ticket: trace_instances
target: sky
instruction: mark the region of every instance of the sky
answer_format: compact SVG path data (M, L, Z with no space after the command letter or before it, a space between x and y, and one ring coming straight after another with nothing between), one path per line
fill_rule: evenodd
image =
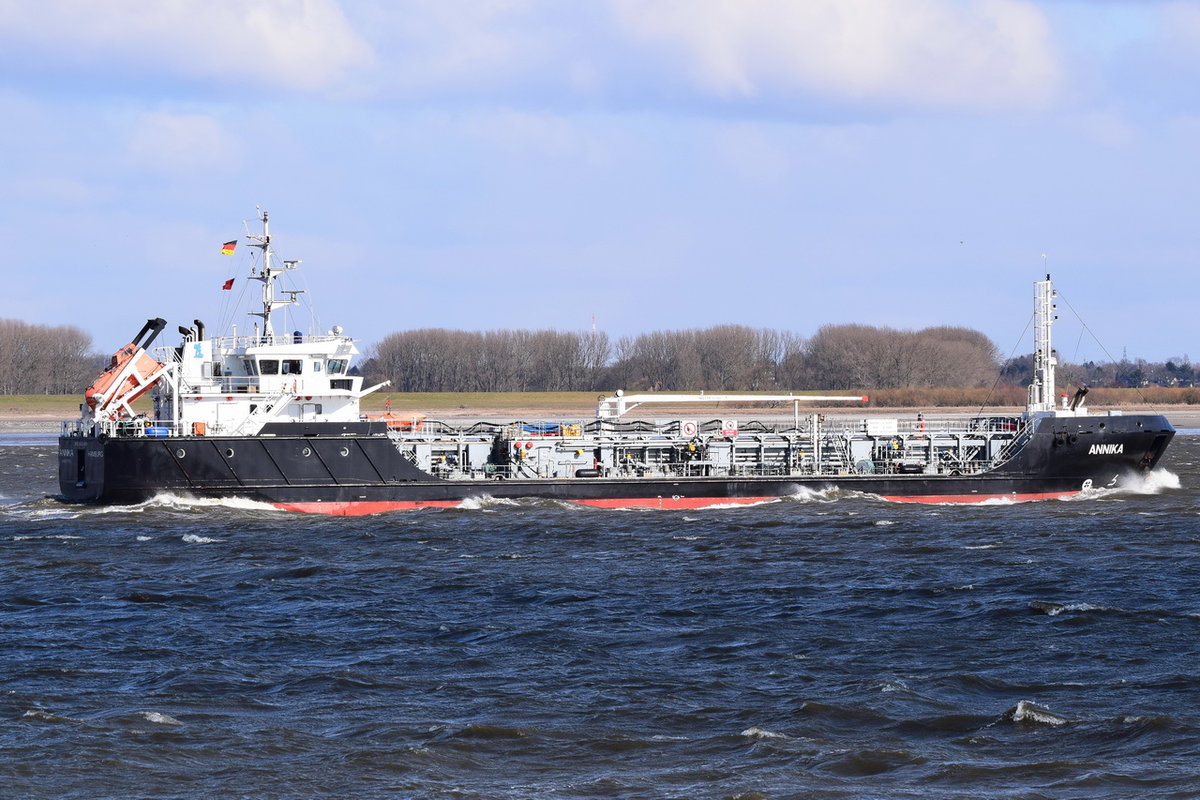
M320 331L338 324L368 347L391 332L419 328L604 330L614 339L649 331L738 324L811 335L823 324L860 323L907 329L959 324L986 332L1005 354L1030 352L1034 282L1050 271L1060 292L1056 346L1065 361L1196 356L1200 206L1200 2L1095 0L160 0L0 0L0 278L0 318L81 327L105 353L128 341L149 317L247 328L253 321L230 310L245 294L249 247L223 257L220 244L257 228L257 208L269 210L276 253L303 262L298 274Z

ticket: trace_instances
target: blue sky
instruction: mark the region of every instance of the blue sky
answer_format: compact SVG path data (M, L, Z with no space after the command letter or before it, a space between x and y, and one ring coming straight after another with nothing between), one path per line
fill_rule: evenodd
M249 265L218 253L260 206L269 210L279 255L303 260L304 279L323 328L339 323L368 345L392 331L420 327L589 329L592 318L611 335L732 323L811 334L824 323L857 322L907 328L955 323L983 330L1006 352L1031 348L1020 340L1044 263L1098 341L1085 334L1064 304L1056 342L1067 360L1193 355L1200 220L1200 2L1087 0L563 0L0 0L0 225L5 239L0 317L81 326L105 352L128 340L148 316L216 324L229 297L220 284Z

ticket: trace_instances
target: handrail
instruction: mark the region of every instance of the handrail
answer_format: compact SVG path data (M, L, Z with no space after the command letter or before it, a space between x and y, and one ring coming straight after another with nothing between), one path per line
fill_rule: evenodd
M270 347L331 342L343 342L351 345L355 340L344 335L324 334L276 334L271 336L243 334L211 337L203 340L210 343L215 348L235 350L257 347ZM176 347L161 344L153 351L166 353L175 351ZM196 342L189 338L187 343L191 344Z

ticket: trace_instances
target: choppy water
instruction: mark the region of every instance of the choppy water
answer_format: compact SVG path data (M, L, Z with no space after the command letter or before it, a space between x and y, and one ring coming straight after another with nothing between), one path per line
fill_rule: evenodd
M606 511L532 502L346 519L292 515L261 508L160 501L134 507L81 510L42 497L55 491L53 444L47 436L0 437L0 796L13 797L759 798L1055 798L1200 797L1200 435L1178 436L1160 474L1139 494L1101 494L1082 500L974 507L909 506L854 496L810 496L752 507L695 511Z

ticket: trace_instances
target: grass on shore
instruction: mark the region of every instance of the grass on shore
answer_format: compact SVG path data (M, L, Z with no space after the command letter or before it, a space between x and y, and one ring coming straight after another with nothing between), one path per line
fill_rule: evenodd
M83 399L81 394L74 395L0 395L0 413L25 416L52 415L64 418L79 416L79 406Z

